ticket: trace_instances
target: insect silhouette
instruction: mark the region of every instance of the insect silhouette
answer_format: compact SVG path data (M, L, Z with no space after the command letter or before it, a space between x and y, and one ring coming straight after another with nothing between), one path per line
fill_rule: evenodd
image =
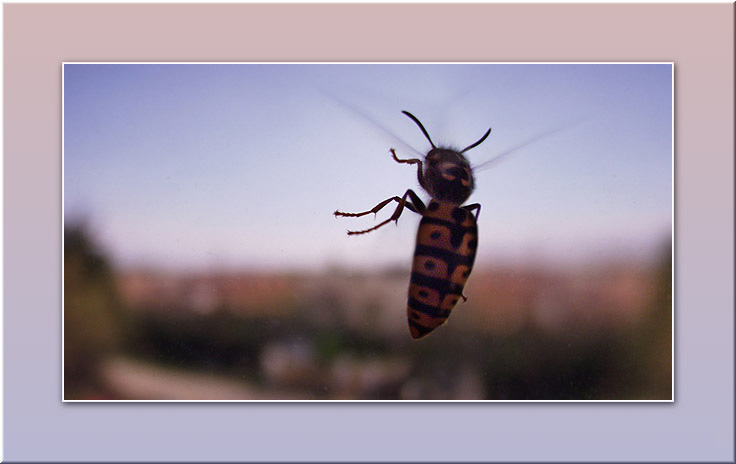
M408 325L412 339L418 339L424 337L446 321L459 299L468 300L463 294L463 289L473 266L477 251L478 239L477 220L482 206L478 203L462 206L474 190L474 177L472 168L464 153L482 143L490 134L491 128L477 141L461 150L447 147L437 147L420 121L408 111L401 111L416 123L433 148L421 159L400 159L392 147L389 152L397 163L416 165L419 184L432 197L426 206L412 189L408 189L401 197L395 196L382 201L370 210L356 213L334 212L335 217L360 217L371 213L375 214L394 200L398 205L390 218L369 229L348 232L349 236L371 232L393 221L397 223L405 207L422 216L418 229L409 287L407 310Z

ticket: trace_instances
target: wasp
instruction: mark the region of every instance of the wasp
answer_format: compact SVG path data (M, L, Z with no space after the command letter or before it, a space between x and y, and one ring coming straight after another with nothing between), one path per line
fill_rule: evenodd
M417 165L418 183L432 197L426 206L412 189L408 189L401 197L395 196L382 201L370 210L356 213L334 212L335 217L359 217L378 212L392 202L398 202L397 207L390 218L369 229L357 231L348 231L348 235L358 235L371 232L393 221L398 225L398 220L405 208L422 216L418 229L410 279L407 309L408 326L412 339L418 339L424 337L446 321L459 299L468 300L462 293L474 263L478 244L478 231L477 220L482 206L478 203L462 206L474 189L474 177L472 168L464 153L482 143L491 133L491 128L477 141L461 150L448 147L437 147L420 121L408 111L401 111L418 126L431 145L431 150L421 159L400 159L393 148L389 150L396 163Z

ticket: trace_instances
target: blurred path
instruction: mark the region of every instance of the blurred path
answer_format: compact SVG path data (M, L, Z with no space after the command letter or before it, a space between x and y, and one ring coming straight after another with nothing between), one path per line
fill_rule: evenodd
M307 399L291 392L264 390L246 382L236 381L220 376L194 371L176 369L124 358L114 358L105 362L101 369L102 379L125 400L274 400Z

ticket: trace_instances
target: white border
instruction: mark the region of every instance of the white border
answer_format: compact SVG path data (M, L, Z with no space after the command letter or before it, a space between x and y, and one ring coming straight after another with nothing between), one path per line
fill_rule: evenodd
M675 102L674 98L675 88L675 67L673 61L632 61L612 62L582 61L560 62L545 61L535 62L510 62L506 61L492 62L479 61L445 62L313 62L306 61L280 62L257 61L251 62L177 62L139 61L131 62L77 61L61 63L62 69L61 93L62 101L62 144L61 241L62 245L61 266L61 293L62 297L61 332L61 403L307 403L423 403L639 403L675 403L675 397L675 262ZM64 99L65 92L64 83L65 64L92 64L133 65L137 64L152 65L175 65L179 64L196 65L230 64L235 65L292 65L296 64L325 65L385 65L428 64L439 65L516 64L520 65L553 64L557 65L574 64L592 65L659 64L669 64L671 68L671 172L672 179L671 196L671 250L672 256L671 297L672 326L671 341L671 384L672 398L667 400L356 400L181 400L64 400L64 216ZM0 283L0 295L2 291L2 283Z
M62 154L61 163L61 239L61 303L62 309L61 320L61 399L64 403L64 353L65 315L64 311L65 293L64 267L65 259L65 213L64 209L65 201L65 161L64 157L65 141L65 120L64 116L65 102L65 83L64 78L65 64L62 62L61 69L62 78L61 83L61 150Z
M671 289L670 294L672 310L671 346L672 360L671 366L672 372L672 384L671 388L672 396L671 402L675 402L675 392L675 314L675 245L676 241L675 236L676 231L675 228L675 101L674 97L675 87L675 66L673 61L671 64L671 74L672 78L671 83L672 96L671 129L671 149L672 153L671 174L672 181L671 194L671 210L672 214L671 221L671 270L672 274L671 279Z

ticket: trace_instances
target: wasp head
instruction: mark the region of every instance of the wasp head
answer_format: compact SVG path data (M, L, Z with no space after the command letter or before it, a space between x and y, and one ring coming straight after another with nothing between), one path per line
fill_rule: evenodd
M426 155L423 175L425 185L422 185L432 197L440 201L453 203L459 205L466 201L474 189L474 178L470 164L463 154L452 149L434 148Z
M424 169L419 178L420 184L434 199L459 205L466 201L474 189L474 178L470 164L463 153L468 150L475 147L481 143L490 135L490 128L479 140L460 151L448 148L437 148L422 124L414 115L406 111L401 111L408 117L414 121L431 144L432 148L425 157Z

